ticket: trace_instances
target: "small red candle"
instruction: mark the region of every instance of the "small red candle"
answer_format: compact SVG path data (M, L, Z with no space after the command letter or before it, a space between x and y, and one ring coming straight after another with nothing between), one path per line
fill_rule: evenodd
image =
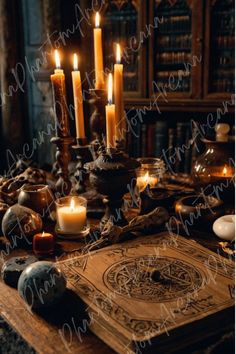
M39 233L35 235L34 234L33 243L33 250L35 254L40 255L47 255L53 253L54 249L54 237L53 235L49 233L43 232L44 233Z

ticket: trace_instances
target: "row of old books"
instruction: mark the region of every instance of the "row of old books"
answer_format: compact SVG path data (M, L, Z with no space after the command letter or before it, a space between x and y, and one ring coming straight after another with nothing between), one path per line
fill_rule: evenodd
M189 50L191 49L192 41L192 36L191 34L187 34L181 35L183 34L173 36L171 33L170 35L166 35L158 36L157 39L157 43L160 51L161 49L162 51L162 47L164 52L165 48L169 47L174 50L175 49L182 49Z
M136 124L128 134L127 140L129 153L131 157L157 157L162 158L171 172L175 172L190 173L192 165L199 153L201 153L203 149L203 145L201 141L197 123L196 125L191 122L177 122L175 126L168 126L168 122L164 120L160 120L154 123L144 124L145 123Z
M160 32L165 33L172 33L175 31L191 31L191 18L189 15L185 15L179 16L174 15L172 16L163 16L161 24L159 28ZM161 15L162 15L161 11L160 14Z

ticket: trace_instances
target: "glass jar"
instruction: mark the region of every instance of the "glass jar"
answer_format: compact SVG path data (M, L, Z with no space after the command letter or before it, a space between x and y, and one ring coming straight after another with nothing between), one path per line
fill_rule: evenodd
M85 198L76 196L66 196L68 197L63 197L56 200L55 205L56 203L56 216L57 220L56 231L59 236L65 236L65 238L77 238L87 236L88 232L89 232L89 228L87 224L87 201Z
M151 188L155 188L157 186L158 182L160 182L164 175L166 169L165 166L164 161L158 158L139 158L138 161L140 162L141 166L140 168L136 170L137 181L136 184L140 192L142 192L147 186L148 184Z
M192 171L192 176L195 183L196 190L204 195L212 195L212 196L227 202L233 202L234 198L234 192L235 188L234 183L235 172L234 163L234 144L231 142L223 142L215 141L203 140L206 146L206 150L203 154L199 156L194 165Z

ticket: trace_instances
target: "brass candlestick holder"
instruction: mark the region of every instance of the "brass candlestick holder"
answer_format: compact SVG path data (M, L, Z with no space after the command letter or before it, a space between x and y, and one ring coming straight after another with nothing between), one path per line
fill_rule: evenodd
M106 134L106 126L105 107L107 100L107 94L106 90L90 89L91 99L90 97L89 103L93 105L94 105L95 109L92 114L90 120L90 130L93 134L92 139L91 146L94 150L96 154L101 145L103 145L103 141Z
M128 192L128 187L135 178L136 176L135 171L140 165L140 163L134 159L130 158L121 151L114 149L109 149L101 152L96 160L86 164L85 167L90 173L90 181L91 183L97 191L105 196L103 202L105 205L105 213L100 224L102 230L108 221L115 225L124 226L127 222L122 211L123 198L124 194Z
M77 193L84 193L86 190L85 184L87 171L85 170L84 165L87 161L88 162L92 160L90 149L90 145L87 142L86 138L82 139L77 137L76 141L76 145L73 145L72 148L76 151L77 155L77 158L78 162L76 166L76 171L74 175L76 179L77 182L75 186L75 189Z
M71 160L70 150L70 146L71 146L74 140L72 137L68 136L69 137L54 137L51 139L51 143L55 144L57 149L56 154L56 164L57 170L56 174L58 177L58 179L56 183L56 189L57 193L61 196L65 196L69 194L71 190L71 182L69 178L69 173L68 166Z

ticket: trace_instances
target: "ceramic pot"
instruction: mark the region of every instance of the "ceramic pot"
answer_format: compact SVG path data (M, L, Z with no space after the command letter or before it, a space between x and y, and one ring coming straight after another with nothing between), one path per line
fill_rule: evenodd
M50 219L54 220L55 214L55 210L54 197L48 185L24 185L21 190L18 197L18 203L23 206L30 208L36 212L44 219L50 218Z
M192 196L187 196L179 199L175 204L175 213L179 218L181 222L186 224L190 227L202 229L209 229L211 230L213 222L224 213L223 205L222 201L210 196L208 197L206 196L204 197L196 195L190 195Z

